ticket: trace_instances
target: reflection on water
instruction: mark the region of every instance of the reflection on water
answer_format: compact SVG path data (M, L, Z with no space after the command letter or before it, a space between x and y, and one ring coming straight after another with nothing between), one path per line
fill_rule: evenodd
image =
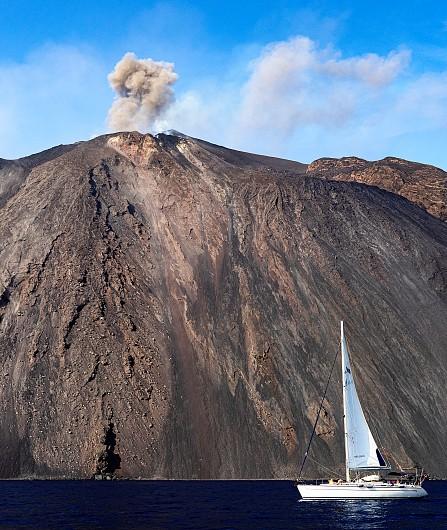
M358 525L367 519L368 523L368 528L381 528L384 520L387 520L391 511L395 509L396 505L392 506L390 503L400 502L395 500L368 500L364 501L356 500L346 500L338 503L332 508L337 515L337 519L344 521L349 525Z
M384 528L384 523L390 520L390 516L398 507L401 501L377 500L345 500L323 501L300 501L298 503L303 523L303 517L305 514L305 523L303 527L308 528L366 528L371 529Z

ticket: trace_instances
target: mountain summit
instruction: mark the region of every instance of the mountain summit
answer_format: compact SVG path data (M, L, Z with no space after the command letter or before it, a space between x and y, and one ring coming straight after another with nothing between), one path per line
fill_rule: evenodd
M355 380L370 425L385 454L388 447L403 466L423 465L430 473L446 477L447 279L446 173L438 169L393 158L371 163L357 158L321 159L309 165L231 150L176 133L153 136L135 133L119 133L53 149L16 161L0 160L0 477L86 477L109 472L124 477L202 478L295 478L338 345L339 320L345 319ZM326 474L315 462L340 470L343 452L343 427L340 370L335 370L306 472L309 477Z

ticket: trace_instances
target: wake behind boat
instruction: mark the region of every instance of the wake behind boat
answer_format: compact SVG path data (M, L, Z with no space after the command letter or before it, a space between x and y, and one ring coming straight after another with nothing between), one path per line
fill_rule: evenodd
M423 478L422 474L411 479L401 480L396 477L392 480L382 479L380 475L390 470L390 466L386 463L369 428L359 400L352 375L348 351L342 321L341 326L341 347L345 444L346 480L330 481L318 484L297 484L298 490L303 500L384 499L418 498L426 496L428 492L421 486ZM300 477L309 451L319 415L318 413L310 441L301 466ZM361 477L362 473L374 471L378 473ZM351 472L356 473L356 478L352 481Z

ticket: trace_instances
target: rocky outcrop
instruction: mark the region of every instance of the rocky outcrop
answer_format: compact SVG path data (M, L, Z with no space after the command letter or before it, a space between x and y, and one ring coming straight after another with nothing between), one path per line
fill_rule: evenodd
M325 158L319 159L311 163L308 167L308 175L317 176L327 179L350 182L359 182L375 186L400 195L423 208L432 215L447 221L447 173L441 169L431 166L408 161L397 158L389 157L379 161L371 162L354 157L346 157L341 159Z
M233 151L182 136L121 133L41 153L32 161L1 162L0 253L0 476L90 477L95 474L135 477L197 478L250 478L295 477L338 344L339 319L346 320L353 367L366 413L382 444L404 467L418 463L436 475L447 475L444 453L447 438L445 393L447 330L447 227L433 202L425 204L424 175L430 188L433 168L418 165L418 190L407 200L382 182L358 183L351 176L363 162L354 161L348 178L339 178L338 162L310 166ZM333 377L306 473L310 476L325 473L314 461L342 470L343 446L340 373Z

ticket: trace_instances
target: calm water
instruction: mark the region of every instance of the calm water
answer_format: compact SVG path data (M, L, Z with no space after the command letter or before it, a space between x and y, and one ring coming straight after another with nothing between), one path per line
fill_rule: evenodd
M425 483L430 496L421 500L383 501L299 502L297 490L291 481L219 481L211 482L151 481L124 481L110 482L74 481L1 481L0 512L0 528L102 528L135 529L142 528L165 529L274 529L303 528L314 529L325 528L380 529L384 528L421 529L447 528L447 482L435 481Z

